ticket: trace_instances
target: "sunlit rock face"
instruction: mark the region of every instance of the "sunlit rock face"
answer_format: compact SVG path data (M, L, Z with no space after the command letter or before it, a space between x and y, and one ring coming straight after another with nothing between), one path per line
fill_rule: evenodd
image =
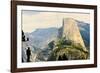
M85 46L84 42L79 30L77 23L77 21L71 18L64 18L63 21L63 36L67 38L66 39L73 41L76 45L77 43L81 45L82 46L84 51L88 51L87 50Z

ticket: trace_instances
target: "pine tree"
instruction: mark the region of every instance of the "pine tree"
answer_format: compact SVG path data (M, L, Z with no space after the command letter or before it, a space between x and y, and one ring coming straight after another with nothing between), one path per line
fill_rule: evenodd
M22 31L22 41L25 41L25 36L23 30Z

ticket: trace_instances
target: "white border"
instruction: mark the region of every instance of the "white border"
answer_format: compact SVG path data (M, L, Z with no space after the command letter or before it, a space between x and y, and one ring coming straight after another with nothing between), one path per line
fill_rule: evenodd
M17 8L17 68L24 68L35 67L39 67L54 66L69 65L77 65L90 64L94 64L94 38L93 40L94 36L94 10L90 9L82 9L68 8L64 8L50 7L46 7L32 6L24 6L18 5ZM90 32L91 30L90 37L90 59L88 60L78 60L64 61L60 61L46 62L38 62L26 63L22 63L21 54L22 54L21 49L21 45L22 47L21 42L21 10L34 10L49 11L53 11L68 12L79 12L86 13L90 13Z

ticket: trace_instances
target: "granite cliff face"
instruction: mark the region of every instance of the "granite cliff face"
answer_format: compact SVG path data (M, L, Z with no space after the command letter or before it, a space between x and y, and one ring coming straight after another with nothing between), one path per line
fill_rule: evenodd
M88 51L87 50L86 48L82 37L78 26L76 20L75 20L71 18L65 18L63 21L63 35L61 36L67 37L65 38L72 41L76 44L80 44L83 48L84 51Z

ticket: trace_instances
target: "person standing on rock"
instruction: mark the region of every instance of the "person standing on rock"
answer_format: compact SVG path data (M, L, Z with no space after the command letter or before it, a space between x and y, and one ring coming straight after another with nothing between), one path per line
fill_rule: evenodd
M30 62L31 51L29 46L28 49L26 51L27 58L27 62Z

